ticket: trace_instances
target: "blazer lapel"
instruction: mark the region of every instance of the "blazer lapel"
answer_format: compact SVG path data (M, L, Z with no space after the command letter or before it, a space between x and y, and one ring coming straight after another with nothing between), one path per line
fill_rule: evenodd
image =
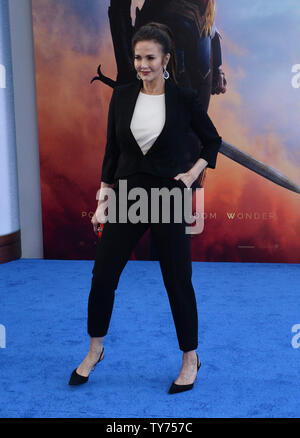
M139 153L143 156L147 156L153 152L162 142L164 137L168 131L172 126L176 126L176 115L177 93L177 89L176 85L172 80L168 79L169 80L165 80L165 123L163 128L161 132L147 153L144 155L139 145L136 141L130 128L131 122L137 99L140 91L142 87L143 82L142 80L138 80L133 83L131 87L128 88L128 95L126 95L126 102L124 102L123 114L123 118L126 129L128 133L129 139L132 144L134 148L137 148Z

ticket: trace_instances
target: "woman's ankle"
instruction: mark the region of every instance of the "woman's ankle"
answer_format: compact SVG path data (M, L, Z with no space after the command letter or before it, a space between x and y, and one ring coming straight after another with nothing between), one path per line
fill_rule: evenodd
M94 346L90 347L89 352L89 353L93 355L101 353L103 348L103 345L102 344L98 346Z
M91 337L90 340L90 346L89 350L94 353L98 353L102 351L103 347L103 343L104 337Z
M193 351L183 352L183 360L190 361L190 360L192 361L197 357L196 350L191 350Z

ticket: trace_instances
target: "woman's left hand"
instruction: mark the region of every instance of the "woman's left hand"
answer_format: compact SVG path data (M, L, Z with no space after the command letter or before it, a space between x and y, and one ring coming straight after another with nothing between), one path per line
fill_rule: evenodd
M180 180L188 187L186 188L190 188L193 183L198 177L200 175L195 175L191 170L185 173L180 173L175 176L174 179L179 180Z

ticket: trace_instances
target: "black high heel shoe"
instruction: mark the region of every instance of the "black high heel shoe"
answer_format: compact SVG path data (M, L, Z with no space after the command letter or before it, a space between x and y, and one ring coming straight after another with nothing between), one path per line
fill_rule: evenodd
M194 383L185 385L179 385L173 382L170 388L169 389L168 393L171 394L182 392L187 390L191 390L193 387ZM197 358L197 374L201 365L201 363L199 359L198 355L196 352ZM197 375L196 374L196 376L195 381L197 377Z
M78 369L75 369L72 373L69 381L69 385L80 385L86 383L88 380L89 376L86 377L84 376L79 375L76 370ZM96 366L104 357L104 348L103 346L99 359L96 363L92 368L91 371L94 371L96 367Z

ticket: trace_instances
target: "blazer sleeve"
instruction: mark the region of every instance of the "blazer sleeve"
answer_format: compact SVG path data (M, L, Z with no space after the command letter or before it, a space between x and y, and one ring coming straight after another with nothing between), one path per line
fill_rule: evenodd
M119 155L119 149L116 138L115 120L116 96L117 91L117 87L115 87L112 94L109 106L107 126L107 138L104 156L102 165L101 180L102 181L109 184L114 184L114 175L117 167Z
M192 102L191 117L191 126L200 139L203 146L201 153L199 158L205 159L208 163L207 167L214 169L216 166L217 155L222 143L222 137L220 137L215 127L207 113L201 101L197 91L194 90Z

